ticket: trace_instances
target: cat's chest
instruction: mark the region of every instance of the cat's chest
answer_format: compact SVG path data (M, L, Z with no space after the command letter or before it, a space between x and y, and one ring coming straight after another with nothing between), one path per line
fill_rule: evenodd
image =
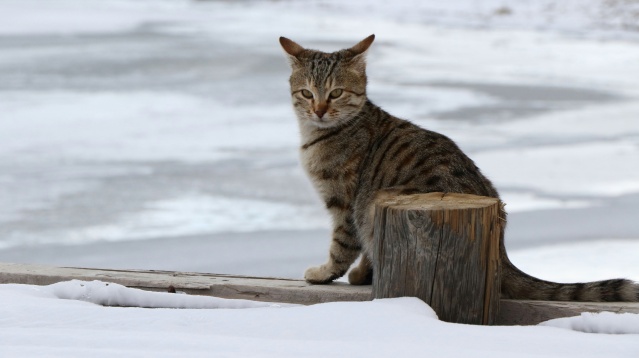
M331 146L319 145L307 148L302 147L300 155L301 163L307 174L318 191L324 196L334 195L337 193L341 196L350 196L354 194L355 189L359 175L360 166L363 158L363 150L354 147L335 145Z
M301 163L308 175L314 180L327 180L336 175L342 170L345 162L345 155L336 149L320 145L317 145L309 148L302 148L300 153Z

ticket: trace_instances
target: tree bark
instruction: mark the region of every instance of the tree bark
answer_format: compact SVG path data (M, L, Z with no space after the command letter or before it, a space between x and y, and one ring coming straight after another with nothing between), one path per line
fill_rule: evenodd
M500 268L499 241L502 233L501 203L498 199L465 194L433 193L398 196L381 193L376 202L374 223L373 298L382 298L411 296L420 298L434 309L440 319L449 322L487 325L496 323L500 296Z

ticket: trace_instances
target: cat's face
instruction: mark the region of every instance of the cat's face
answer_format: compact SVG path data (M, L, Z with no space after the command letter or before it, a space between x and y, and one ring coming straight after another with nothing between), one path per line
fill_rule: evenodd
M305 49L290 40L284 38L280 39L282 46L289 56L292 72L290 79L291 95L294 109L299 119L306 124L322 128L327 128L337 126L355 117L364 105L366 101L366 78L364 53L375 37L370 36L352 48L330 53Z

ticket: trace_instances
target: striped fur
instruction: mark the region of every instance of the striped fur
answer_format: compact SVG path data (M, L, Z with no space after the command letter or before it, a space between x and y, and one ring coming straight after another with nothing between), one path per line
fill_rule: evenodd
M373 34L351 48L329 53L306 49L286 38L279 39L288 57L292 70L290 81L293 107L298 119L302 139L301 158L303 166L323 200L333 220L333 230L328 262L320 266L309 268L305 273L305 280L318 284L330 282L344 275L361 252L363 260L348 273L351 284L369 284L372 277L372 202L381 189L400 194L437 191L474 194L499 198L498 193L492 184L454 142L445 136L419 127L407 121L394 117L372 103L366 96L365 52L375 39ZM502 271L502 296L506 298L578 301L639 301L639 285L628 280L619 279L588 283L560 284L539 280L520 271L508 259L501 237Z

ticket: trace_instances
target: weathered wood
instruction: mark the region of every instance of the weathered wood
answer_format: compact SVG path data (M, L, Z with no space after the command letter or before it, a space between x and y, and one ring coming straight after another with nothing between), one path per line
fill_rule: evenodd
M367 301L371 299L371 286L354 286L338 283L327 285L310 285L301 280L236 276L165 271L130 270L106 270L102 269L57 267L41 265L0 263L0 283L8 283L46 285L74 279L87 281L98 280L117 283L129 287L155 291L167 291L170 285L178 290L191 294L287 303L312 304L339 301ZM531 325L549 319L579 315L582 312L599 312L603 311L635 313L639 314L639 303L597 303L501 300L499 315L497 321L497 325Z
M634 313L639 314L639 303L617 302L573 302L551 301L519 300L510 300L502 299L500 303L500 310L497 322L500 325L532 325L552 319L567 317L577 316L584 312L594 312Z
M375 246L374 259L373 298L410 296L420 298L431 306L443 321L473 324L495 324L499 308L500 286L499 240L501 233L499 199L462 194L433 193L399 196L391 194L385 196L383 192L376 202L374 225Z
M172 285L176 290L191 294L212 296L235 299L247 299L259 301L305 304L339 301L363 301L370 300L370 287L361 286L357 287L342 283L335 283L328 285L312 285L300 280L210 274L181 272L136 270L114 270L56 267L39 265L0 263L0 283L14 283L44 285L75 279L88 281L97 280L116 283L129 287L155 291L162 291L167 292Z

